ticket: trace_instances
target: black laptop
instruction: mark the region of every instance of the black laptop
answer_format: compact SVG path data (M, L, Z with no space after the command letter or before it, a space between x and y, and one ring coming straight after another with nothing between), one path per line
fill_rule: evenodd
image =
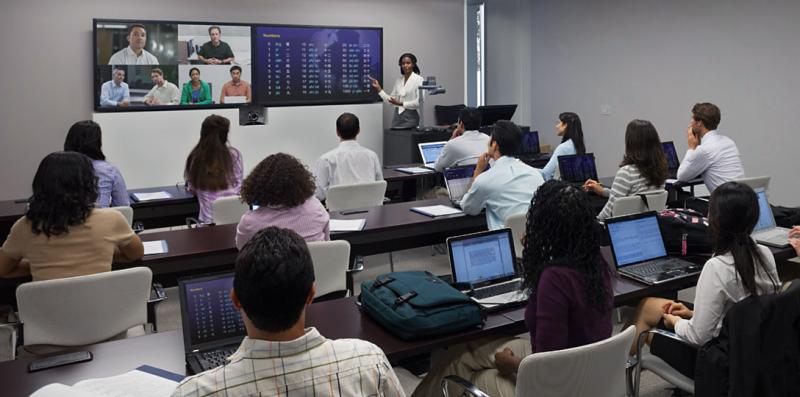
M225 364L228 357L237 350L246 332L240 313L233 305L230 295L233 286L234 272L220 274L187 278L179 280L179 289L186 361L192 373L196 374L215 367Z
M666 157L668 172L668 178L673 179L677 178L677 173L680 163L673 141L662 142L662 149Z
M541 153L539 135L538 131L524 131L522 135L521 145L519 153L517 157L524 161L534 161L548 156L548 154Z
M598 181L595 159L593 153L588 153L581 155L562 155L558 157L558 161L561 180L565 181L577 187L582 187L588 178Z

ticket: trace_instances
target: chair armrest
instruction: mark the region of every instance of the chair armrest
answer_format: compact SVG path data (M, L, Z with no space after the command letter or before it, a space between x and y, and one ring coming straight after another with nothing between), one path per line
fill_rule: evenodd
M479 389L472 383L458 376L454 375L450 375L443 378L441 383L442 387L442 395L445 397L449 397L448 386L450 382L457 384L462 388L463 388L465 392L472 396L477 397L491 397Z
M629 359L627 366L629 370L633 369L634 381L632 387L634 396L639 396L639 385L642 367L642 353L643 347L648 336L653 335L660 335L689 346L696 347L698 346L682 338L673 332L657 328L653 328L640 334L637 341L637 350L635 359Z

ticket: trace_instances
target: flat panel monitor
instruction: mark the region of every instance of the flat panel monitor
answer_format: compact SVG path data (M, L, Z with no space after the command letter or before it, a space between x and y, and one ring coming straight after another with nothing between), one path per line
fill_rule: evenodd
M478 107L478 109L481 114L481 127L493 126L498 120L511 120L516 110L517 106L515 103L511 105L487 105Z
M540 153L540 146L539 135L538 131L527 131L522 133L522 142L521 146L520 155L532 155Z

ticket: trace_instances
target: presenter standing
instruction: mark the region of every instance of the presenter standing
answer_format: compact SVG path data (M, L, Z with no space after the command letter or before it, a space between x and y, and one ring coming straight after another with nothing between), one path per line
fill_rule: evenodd
M395 82L390 95L383 90L380 84L376 79L369 77L373 88L378 91L381 98L385 101L395 106L394 115L391 125L391 129L410 129L416 127L419 123L419 115L417 111L419 107L419 95L418 88L423 82L417 62L416 56L410 53L404 53L399 59L398 63L400 67L401 75Z

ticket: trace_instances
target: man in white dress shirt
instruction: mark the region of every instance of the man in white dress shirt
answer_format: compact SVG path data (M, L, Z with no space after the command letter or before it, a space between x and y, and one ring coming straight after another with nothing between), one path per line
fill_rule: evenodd
M685 182L701 176L710 194L718 186L726 182L741 178L745 176L738 149L734 141L728 137L720 134L716 129L721 119L720 109L716 105L709 103L697 103L692 109L692 117L687 132L688 149L677 172L677 180Z
M117 52L110 57L108 64L111 65L158 65L159 61L155 56L144 49L147 42L147 35L145 27L140 24L131 24L128 29L127 39L129 46Z
M337 118L336 129L340 142L338 147L322 155L318 160L315 167L316 189L315 195L320 200L324 200L330 186L378 181L383 179L381 163L376 153L369 149L362 147L356 142L356 138L360 131L359 119L354 114L344 113Z
M171 83L164 79L163 72L160 68L153 68L150 73L152 82L155 84L151 90L144 96L144 102L148 105L179 105L181 92L180 91L175 84Z
M489 136L478 131L481 121L481 113L475 108L466 107L460 111L457 126L450 139L445 145L435 163L434 167L436 171L441 172L446 168L460 165L475 164L482 153L484 153L490 140Z

